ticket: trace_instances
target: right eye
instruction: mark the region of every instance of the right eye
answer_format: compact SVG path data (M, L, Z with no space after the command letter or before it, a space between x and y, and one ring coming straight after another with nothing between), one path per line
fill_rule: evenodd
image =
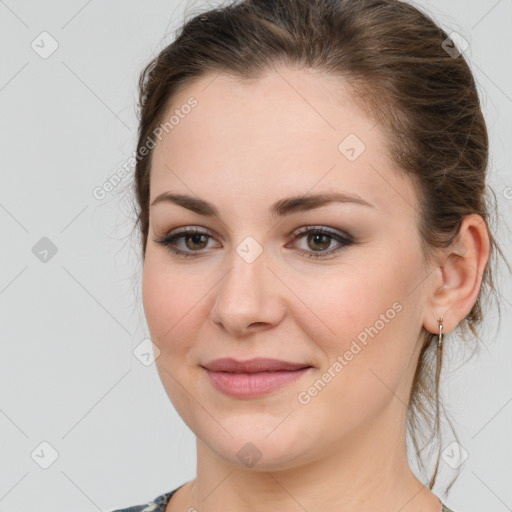
M208 239L213 238L208 232L202 231L195 227L187 227L179 230L179 231L172 233L172 232L161 239L156 240L156 242L165 247L174 254L178 255L178 256L191 257L202 255L201 251L207 248ZM180 247L178 242L182 242L185 244Z

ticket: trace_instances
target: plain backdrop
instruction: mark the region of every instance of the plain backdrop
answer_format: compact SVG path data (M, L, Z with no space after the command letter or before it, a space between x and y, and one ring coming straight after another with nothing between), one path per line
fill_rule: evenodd
M135 150L137 126L136 109L138 76L144 65L170 42L185 13L202 11L205 2L101 0L0 0L0 216L1 236L0 301L0 511L105 511L146 502L195 477L195 437L177 414L162 387L154 364L145 365L138 356L148 335L140 299L140 261L136 236L131 237L132 222L130 187L131 173L101 200L92 193L126 163ZM496 313L487 314L482 353L465 364L462 358L453 357L447 365L443 391L467 458L459 478L445 502L457 512L512 511L512 371L512 290L510 277L504 270L499 280L503 318L498 330ZM512 73L510 55L512 48L512 1L429 0L421 4L446 30L459 32L470 44L465 53L477 79L490 136L490 180L498 200L498 214L503 228L512 224ZM500 230L497 238L509 257L512 253L509 232ZM455 472L442 460L440 490Z

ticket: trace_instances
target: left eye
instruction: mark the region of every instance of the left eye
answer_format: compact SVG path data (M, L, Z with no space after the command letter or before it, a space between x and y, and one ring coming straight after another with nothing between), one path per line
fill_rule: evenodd
M351 236L347 234L342 234L336 231L321 227L307 227L300 230L294 234L296 240L305 238L307 248L312 250L312 252L308 250L305 251L301 249L300 252L304 255L311 258L317 258L332 254L341 250L347 247L353 243L353 240ZM328 250L333 240L338 241L338 246Z
M293 233L294 241L298 240L305 239L307 246L310 250L299 249L300 253L309 258L318 258L335 253L347 247L353 243L353 239L349 234L345 234L323 227L305 227ZM178 232L168 235L162 239L155 241L167 248L174 254L179 256L190 257L199 256L203 254L201 251L207 248L209 239L213 239L212 235L196 228L186 228ZM333 240L339 243L336 247L329 249ZM183 241L186 247L179 247L179 241Z

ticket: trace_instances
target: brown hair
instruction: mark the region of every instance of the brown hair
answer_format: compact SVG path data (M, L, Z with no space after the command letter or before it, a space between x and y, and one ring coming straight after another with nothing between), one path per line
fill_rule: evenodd
M159 125L175 94L192 81L208 72L227 72L241 79L257 79L280 64L314 69L333 79L343 78L350 88L353 97L363 111L380 122L389 142L389 153L397 168L413 180L417 188L421 211L420 232L427 262L436 249L449 247L456 236L464 215L478 213L487 224L491 245L491 257L484 271L480 292L472 310L459 324L464 341L469 329L478 338L475 327L481 323L483 295L497 294L491 267L497 251L505 259L489 228L490 211L486 174L488 162L488 136L474 79L465 58L445 51L447 35L430 17L408 3L392 0L245 0L197 14L180 28L174 41L162 50L140 74L140 120L137 150L141 150ZM425 438L422 426L433 432L426 445L436 438L440 446L429 486L431 490L436 482L441 451L440 407L439 383L442 353L432 341L436 336L423 329L423 342L409 402L408 429L421 466L425 470L421 457L420 438ZM144 258L148 233L151 157L151 153L137 160L135 176L136 213Z

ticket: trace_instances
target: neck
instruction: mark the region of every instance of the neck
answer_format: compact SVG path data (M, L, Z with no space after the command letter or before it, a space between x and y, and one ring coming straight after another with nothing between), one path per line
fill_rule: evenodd
M259 470L257 464L251 469L240 467L221 458L201 441L197 439L197 478L185 486L176 504L206 512L232 511L243 512L265 512L272 509L288 512L321 510L325 512L343 511L360 512L371 510L411 512L441 512L441 505L437 497L414 476L407 463L405 439L405 415L399 408L406 409L399 400L393 400L388 408L366 425L360 426L336 445L329 447L329 452L316 457L308 463L271 471ZM397 425L397 416L401 421Z

